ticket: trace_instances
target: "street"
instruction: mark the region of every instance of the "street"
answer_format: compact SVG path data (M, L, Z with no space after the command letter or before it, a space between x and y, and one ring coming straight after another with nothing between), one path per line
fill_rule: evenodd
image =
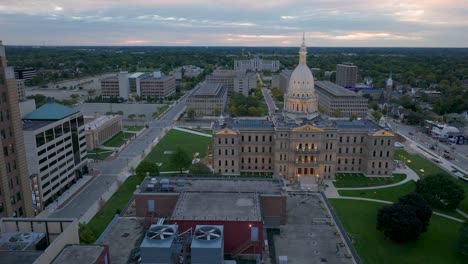
M175 120L185 107L185 97L183 97L165 114L158 120L153 121L148 124L149 128L145 130L142 134L133 141L123 150L119 153L117 158L109 161L104 161L96 163L89 163L89 167L100 171L100 173L93 182L92 182L79 193L65 206L49 215L50 218L81 218L102 196L102 195L108 191L109 187L117 181L119 174L124 174L128 172L129 166L133 160L141 157L147 147L152 143L155 138L159 137L164 129L172 126Z

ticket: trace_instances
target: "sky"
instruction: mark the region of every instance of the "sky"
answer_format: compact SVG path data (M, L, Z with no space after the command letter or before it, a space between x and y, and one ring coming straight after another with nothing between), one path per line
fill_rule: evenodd
M7 45L84 45L169 46L298 46L305 31L307 46L376 47L468 47L468 0L418 0L406 1L378 0L200 0L0 0L0 39Z

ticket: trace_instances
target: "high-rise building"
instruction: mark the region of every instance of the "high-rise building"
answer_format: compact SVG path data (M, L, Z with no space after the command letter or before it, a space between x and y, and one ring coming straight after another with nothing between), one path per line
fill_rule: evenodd
M357 81L357 77L358 67L351 63L344 63L340 64L337 64L336 69L336 84L337 84L344 87L353 87L355 86Z
M317 90L319 105L324 114L330 116L340 118L348 118L354 116L363 118L367 116L368 106L368 99L363 97L356 93L331 82L327 81L318 81L314 83L316 92Z
M29 81L33 79L37 74L36 69L30 67L26 68L18 67L14 67L14 71L15 79L23 79L27 81Z
M13 69L7 67L7 61L4 47L0 40L0 148L4 149L0 153L0 217L30 217L34 215L29 175L26 162L22 127L18 99L17 86Z

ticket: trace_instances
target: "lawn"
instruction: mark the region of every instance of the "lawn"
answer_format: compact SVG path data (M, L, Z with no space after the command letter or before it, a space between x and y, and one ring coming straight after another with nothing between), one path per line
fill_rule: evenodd
M390 184L402 181L406 178L406 174L394 174L393 177L367 177L361 173L336 173L336 182L332 182L337 188L350 187L363 187L378 186Z
M452 263L450 264L465 263L467 258L456 252L456 244L460 223L434 215L432 217L428 232L422 234L419 240L403 244L397 244L385 239L382 233L375 229L377 211L383 204L365 201L358 201L335 199L329 199L339 217L347 232L351 237L354 244L364 264L371 264L375 263L384 264L395 264L393 263L405 264L424 263L429 264Z
M98 238L115 216L116 212L120 212L132 197L135 190L135 186L141 183L142 179L135 176L129 176L125 181L118 189L110 198L106 203L103 208L99 210L97 214L91 219L88 225L92 230L96 236Z
M338 193L343 196L347 196L367 198L374 199L389 201L395 202L401 196L414 191L416 187L416 183L414 181L410 181L404 184L392 187L378 189L362 190L338 190Z
M92 151L88 151L88 158L95 160L104 160L108 157L114 152L113 150L109 150L98 148Z
M109 147L119 147L123 145L126 141L132 137L136 136L135 135L134 133L126 133L121 131L113 137L104 143L104 146Z
M132 131L137 132L143 129L145 127L143 126L138 126L135 125L131 126L124 126L127 130L128 131Z
M395 159L405 161L405 164L417 173L420 177L424 177L426 175L436 173L440 173L448 175L451 175L438 166L420 156L415 154L411 154L403 150L395 150ZM458 183L464 188L465 192L465 198L460 204L458 208L465 212L468 212L468 183L459 179Z
M211 138L206 137L193 134L176 130L170 130L164 138L154 147L145 160L156 163L160 162L164 164L160 167L160 171L176 171L179 169L170 164L170 154L164 154L164 151L175 151L179 147L181 148L192 157L197 151L199 153L199 157L205 157L206 153L207 146L211 143Z

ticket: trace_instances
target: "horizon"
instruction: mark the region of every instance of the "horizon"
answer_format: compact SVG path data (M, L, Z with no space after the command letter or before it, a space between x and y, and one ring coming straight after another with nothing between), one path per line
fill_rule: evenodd
M64 0L3 0L0 4L0 35L11 45L40 46L44 43L48 46L190 46L295 47L301 44L302 31L306 33L306 42L309 47L418 47L464 48L468 47L468 23L466 19L468 12L468 2L461 0L438 1L434 0L415 0L410 3L404 3L387 0L377 2L369 0L342 1L338 0L297 0L255 1L241 0L234 2L223 0L199 0L195 1L183 0L148 0L120 1L102 0L98 1L86 0L75 2Z

